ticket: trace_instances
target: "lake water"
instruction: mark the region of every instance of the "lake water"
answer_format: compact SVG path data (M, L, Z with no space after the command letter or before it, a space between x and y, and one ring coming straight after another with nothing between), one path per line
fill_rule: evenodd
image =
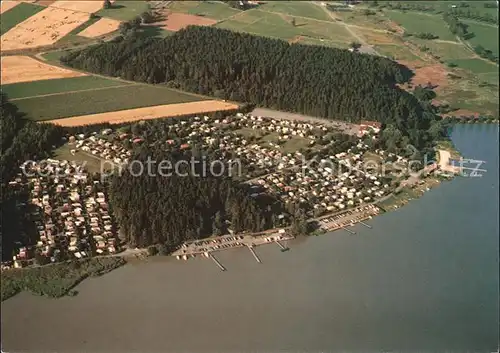
M229 271L221 272L210 260L201 258L183 262L172 259L156 259L150 262L126 266L102 277L84 281L78 288L79 296L59 299L39 298L25 292L2 303L2 349L12 352L56 351L61 352L325 352L379 352L383 351L488 352L496 351L498 344L499 237L498 232L498 127L491 125L464 125L454 129L453 138L463 156L487 161L481 168L488 170L482 177L461 178L445 183L399 210L370 220L373 230L356 225L354 236L342 231L325 236L299 240L289 243L291 250L282 254L276 246L259 247L257 251L263 263L259 265L246 249L228 251L216 255Z

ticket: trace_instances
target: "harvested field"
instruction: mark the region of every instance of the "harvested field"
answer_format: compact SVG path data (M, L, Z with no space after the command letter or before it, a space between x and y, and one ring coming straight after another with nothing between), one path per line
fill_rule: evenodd
M209 113L216 111L237 109L239 105L213 100L203 101L187 103L173 104L156 106L97 114L60 119L48 121L48 122L63 126L77 126L90 124L107 123L114 124L167 117L172 117L184 115Z
M102 9L103 5L103 1L94 0L88 1L83 1L77 0L79 1L71 0L69 1L63 0L52 2L51 7L56 8L82 12L89 13L93 13L98 11Z
M1 37L1 42L2 50L12 50L32 48L53 44L70 32L85 22L89 19L89 14L87 13L48 7L20 23L3 35Z
M0 14L2 14L7 11L16 6L21 2L17 1L2 1L0 7Z
M90 38L98 37L115 31L119 28L120 21L105 18L101 18L100 20L88 27L77 35Z
M26 82L73 77L86 76L86 74L46 64L26 56L5 56L1 58L1 81L3 85L13 83Z
M6 11L1 15L0 26L0 36L6 33L19 24L23 22L32 16L39 12L44 10L45 7L23 2L17 2L18 4Z
M167 30L172 31L177 31L191 25L206 26L210 26L216 24L217 22L216 20L204 17L193 15L172 12L166 11L164 16L167 16L166 20L154 24Z
M400 61L398 62L408 67L414 71L415 75L412 79L412 83L415 85L425 85L430 82L432 85L437 86L438 90L445 88L448 84L447 70L442 64L438 64L430 65L422 67L417 66L420 62L417 64L414 62Z

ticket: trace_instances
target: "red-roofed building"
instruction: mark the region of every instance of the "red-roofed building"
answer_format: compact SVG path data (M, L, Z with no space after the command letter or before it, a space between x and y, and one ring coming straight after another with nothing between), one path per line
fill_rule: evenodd
M379 133L382 125L380 122L370 121L361 121L359 131L357 135L362 136L370 132L377 134Z

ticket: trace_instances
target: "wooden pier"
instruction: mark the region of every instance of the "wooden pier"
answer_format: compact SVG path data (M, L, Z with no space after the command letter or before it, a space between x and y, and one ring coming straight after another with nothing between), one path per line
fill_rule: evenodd
M214 256L210 253L209 252L208 257L212 259L220 269L222 271L226 271L226 269Z
M258 263L262 263L261 261L254 250L252 246L248 246L248 248Z

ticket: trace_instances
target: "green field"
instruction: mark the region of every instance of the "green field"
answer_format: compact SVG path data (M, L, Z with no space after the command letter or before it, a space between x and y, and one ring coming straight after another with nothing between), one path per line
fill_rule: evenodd
M68 117L114 111L144 107L156 105L190 102L204 100L204 98L186 93L180 92L163 87L143 84L137 85L130 85L123 87L113 87L92 91L87 91L55 95L17 100L16 103L20 111L26 113L28 117L34 120L47 120Z
M222 21L215 26L241 32L246 32L258 35L290 40L298 36L303 36L315 39L325 39L339 44L352 42L354 39L345 28L343 25L331 22L326 22L303 18L295 18L295 26L291 23L294 17L290 17L255 9L248 10L238 15L227 21Z
M455 35L452 34L443 19L440 15L430 15L413 12L385 11L386 16L406 29L407 32L412 33L431 33L438 36L442 40L457 41Z
M483 82L486 82L490 84L498 86L499 84L499 72L497 68L497 71L494 72L484 73L477 74L478 78Z
M197 6L189 8L185 11L178 11L181 12L185 12L190 14L202 16L217 20L222 20L237 14L241 12L240 10L234 9L225 4L219 2L211 1L207 1L205 2L200 2ZM178 2L173 2L174 6L180 3Z
M379 53L392 59L397 60L415 61L421 59L412 53L406 46L398 44L381 44L375 46L374 49Z
M498 66L485 60L479 59L463 59L459 60L455 60L451 61L459 67L470 71L476 74L491 73L498 72Z
M103 17L114 19L122 21L127 21L131 20L149 9L149 4L144 1L132 1L118 0L113 3L113 7L109 9L102 9L96 13L98 16Z
M10 99L17 99L52 94L62 93L72 91L79 91L100 88L129 85L127 82L109 79L93 76L82 76L84 77L79 77L55 79L27 82L15 83L6 85L2 85L2 91L7 94Z
M326 11L320 6L314 4L310 2L296 1L271 1L259 6L260 10L279 13L289 15L300 17L306 17L319 20L328 21L333 21Z
M59 50L47 52L42 54L42 57L46 60L50 62L60 63L60 58L70 53L72 51L68 49L64 49L66 50Z
M336 48L345 49L349 48L349 44L348 43L336 42L328 40L322 40L314 38L306 37L302 37L298 42L299 44L310 45L323 46Z
M0 26L0 35L2 35L15 26L20 23L37 13L45 9L45 7L27 3L21 3L16 6L10 9L1 15Z
M466 20L462 20L462 22L468 25L468 30L476 35L468 41L471 45L476 46L480 45L487 49L491 50L497 57L499 54L499 46L498 39L499 41L498 32L498 26L483 24L473 21Z
M472 58L475 54L463 44L456 42L457 43L441 42L433 40L427 40L415 38L410 38L410 41L416 44L420 47L424 46L429 48L431 53L438 56L443 60L448 61L448 60L463 59Z

